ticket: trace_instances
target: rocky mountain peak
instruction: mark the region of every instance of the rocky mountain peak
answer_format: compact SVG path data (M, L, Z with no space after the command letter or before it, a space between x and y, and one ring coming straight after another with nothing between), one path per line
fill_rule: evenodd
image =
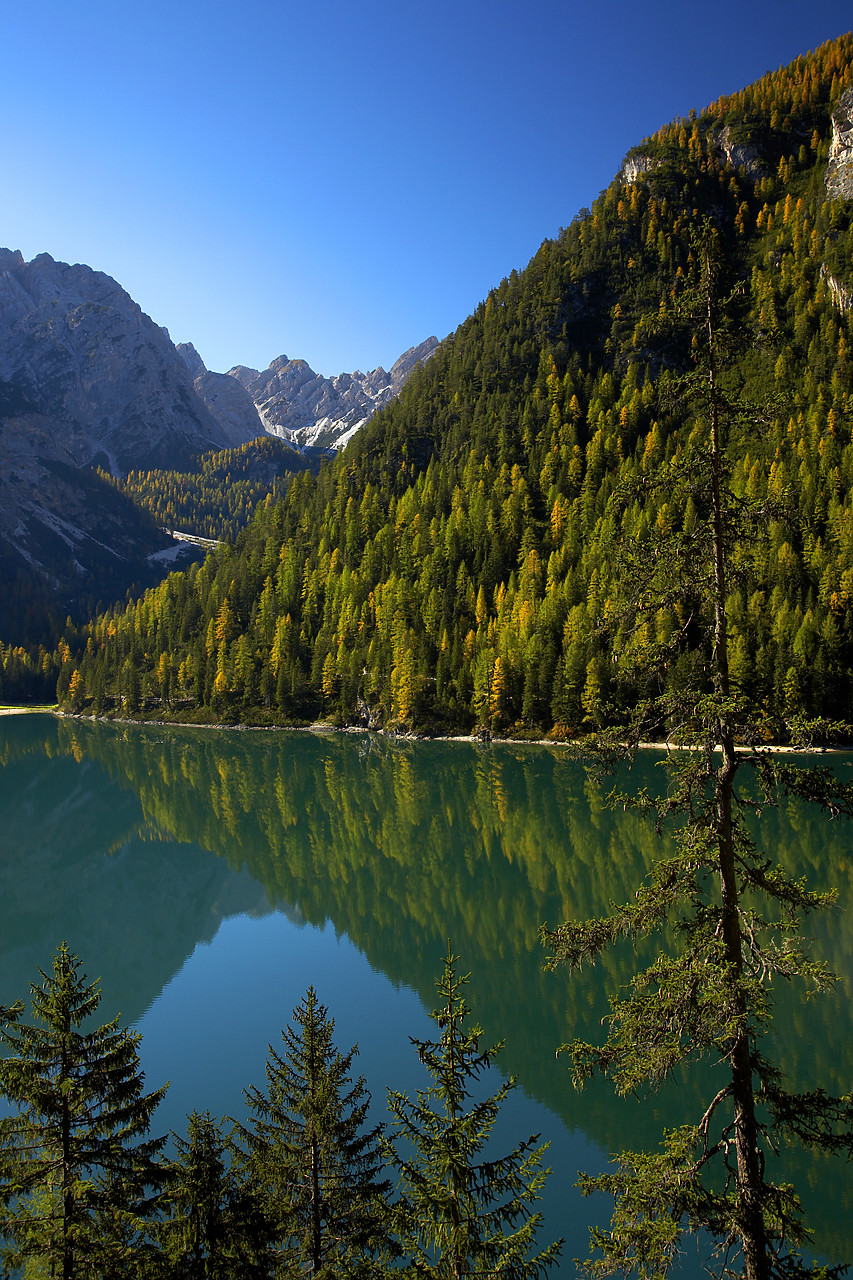
M16 269L24 265L25 261L20 250L10 250L6 248L0 248L0 272L4 272Z
M415 367L429 357L438 345L438 339L433 336L404 353L393 365L390 373L380 366L366 374L358 370L328 378L316 373L304 359L292 359L283 354L272 361L266 370L260 371L244 366L234 366L227 375L246 389L255 405L266 432L284 439L298 449L338 450L383 405L395 398Z
M259 376L259 370L241 365L233 367L227 371L227 376L233 377L245 387L246 387Z
M28 263L18 251L0 251L0 378L27 397L39 415L52 423L53 432L76 464L82 466L96 462L118 474L134 467L168 466L199 451L231 443L194 391L189 369L165 332L150 319L114 279L85 265L59 262L44 252Z
M434 335L403 353L392 366L389 376L391 387L395 397L416 366L426 361L433 353L439 345L438 339Z
M192 343L179 343L176 348L184 360L193 379L194 389L227 437L229 444L234 446L246 443L265 434L264 427L253 402L244 385L239 381L227 375L209 371Z
M205 365L192 343L178 343L175 348L181 355L185 361L193 378L195 379L207 372Z

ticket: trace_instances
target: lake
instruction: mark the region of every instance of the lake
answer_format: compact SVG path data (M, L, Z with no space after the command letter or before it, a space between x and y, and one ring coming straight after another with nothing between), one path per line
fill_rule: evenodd
M577 1035L599 1040L608 997L630 974L631 954L611 955L579 977L544 972L538 926L601 913L630 895L662 845L645 818L605 807L598 789L561 748L397 741L363 734L260 732L101 725L37 715L0 719L0 1003L24 996L63 938L103 986L102 1021L118 1013L142 1033L141 1052L148 1088L171 1082L157 1131L181 1130L191 1107L243 1118L243 1088L262 1083L267 1050L311 982L335 1019L338 1048L360 1044L355 1068L368 1079L376 1118L383 1118L386 1087L410 1091L427 1084L408 1037L430 1038L434 986L449 939L471 977L468 1000L488 1040L506 1040L496 1075L516 1074L519 1084L501 1113L499 1142L506 1150L535 1131L551 1142L546 1161L554 1169L542 1204L547 1239L565 1235L563 1274L574 1274L573 1258L587 1255L587 1224L608 1217L604 1201L582 1199L573 1188L578 1170L602 1171L612 1150L655 1145L663 1127L697 1119L711 1083L693 1072L644 1101L617 1100L602 1081L577 1094L556 1048ZM844 910L810 921L816 950L843 978L833 995L803 1004L795 993L780 991L774 1049L796 1087L849 1092L853 1054L850 826L790 804L763 814L762 845L817 888L839 886ZM806 1201L817 1252L834 1262L853 1258L850 1165L784 1152L783 1167ZM637 783L655 785L655 757L650 753L634 766ZM851 757L833 758L849 778Z

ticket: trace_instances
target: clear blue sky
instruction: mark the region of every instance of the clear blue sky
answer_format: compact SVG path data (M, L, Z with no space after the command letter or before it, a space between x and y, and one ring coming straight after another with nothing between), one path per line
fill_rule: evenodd
M205 5L182 0L7 0L3 13L1 246L92 266L114 276L175 341L192 341L210 369L222 371L238 363L264 367L280 353L303 358L324 375L384 365L433 332L441 338L465 318L488 291L609 183L628 148L664 123L751 81L853 26L850 0L721 0L700 7L688 0L528 0L434 0L429 4L384 0L209 0Z

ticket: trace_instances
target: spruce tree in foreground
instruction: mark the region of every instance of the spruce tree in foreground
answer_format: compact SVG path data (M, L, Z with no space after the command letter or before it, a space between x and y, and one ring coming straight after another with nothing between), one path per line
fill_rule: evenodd
M407 1275L430 1275L455 1280L467 1275L489 1275L514 1280L541 1275L558 1259L561 1240L534 1254L536 1232L542 1216L530 1207L538 1197L549 1171L540 1166L545 1145L537 1147L538 1135L534 1135L503 1157L492 1158L485 1149L503 1100L516 1083L513 1076L496 1093L480 1101L472 1101L472 1091L502 1046L479 1048L480 1027L466 1025L470 1014L462 992L469 978L456 976L456 958L448 947L443 973L436 985L442 1004L432 1015L441 1033L438 1041L412 1041L435 1082L413 1102L403 1093L389 1091L389 1106L396 1121L398 1148L388 1144L389 1158L399 1173L401 1196L392 1213L402 1250L410 1259Z
M158 1202L163 1218L157 1231L163 1250L163 1274L168 1277L180 1277L186 1280L249 1280L269 1276L267 1252L268 1223L239 1164L238 1154L229 1136L223 1133L223 1122L215 1120L208 1112L192 1112L188 1118L186 1139L175 1135L176 1157L168 1162L164 1171L165 1189Z
M137 1050L140 1036L119 1028L118 1018L93 1030L83 1029L101 1002L100 987L80 973L80 961L63 942L54 958L52 972L31 988L34 1022L27 1023L14 1016L0 1030L0 1093L16 1112L0 1120L0 1256L9 1270L34 1265L53 1277L100 1276L142 1273L142 1236L149 1205L145 1192L158 1178L155 1159L165 1139L146 1139L152 1115L165 1092L165 1087L145 1095Z
M390 1250L385 1203L390 1184L382 1178L383 1160L380 1144L381 1127L366 1128L370 1099L363 1077L353 1083L350 1068L358 1046L341 1055L333 1043L334 1022L311 986L293 1013L293 1024L281 1033L285 1050L281 1056L270 1046L266 1069L267 1091L252 1087L245 1093L254 1117L251 1127L240 1129L248 1148L248 1167L270 1221L276 1253L275 1276L364 1277L379 1275Z
M596 1258L586 1265L594 1276L635 1272L645 1278L664 1276L675 1260L684 1232L706 1232L715 1243L719 1271L753 1280L802 1275L805 1265L797 1251L809 1240L795 1188L773 1178L773 1154L792 1141L827 1152L853 1152L853 1097L830 1098L818 1088L800 1095L786 1090L765 1046L773 1025L772 980L802 979L807 989L824 990L835 980L800 936L804 917L831 904L832 895L814 894L756 847L747 819L787 795L818 803L829 816L853 813L853 792L824 768L802 768L764 746L772 739L803 743L833 727L772 721L765 708L750 702L732 667L729 609L736 585L748 598L769 514L732 491L723 429L760 430L760 423L719 375L725 324L718 314L713 236L707 232L696 253L703 272L693 302L701 302L706 348L705 364L681 386L687 410L684 438L669 462L640 482L666 495L666 515L639 546L622 551L625 607L606 638L617 676L636 691L631 721L603 727L594 745L607 764L626 757L644 739L668 742L666 794L613 797L650 812L660 828L675 820L675 852L659 861L634 898L603 919L568 923L544 934L554 966L582 967L623 936L635 940L671 932L676 944L634 977L624 997L613 997L605 1044L568 1043L576 1085L603 1071L622 1095L658 1085L680 1064L702 1057L720 1065L719 1087L695 1123L665 1134L659 1152L622 1152L613 1173L581 1180L584 1191L605 1190L616 1198L611 1226L592 1235ZM666 605L676 610L678 627L662 635L655 625ZM625 492L612 500L629 506L636 492Z

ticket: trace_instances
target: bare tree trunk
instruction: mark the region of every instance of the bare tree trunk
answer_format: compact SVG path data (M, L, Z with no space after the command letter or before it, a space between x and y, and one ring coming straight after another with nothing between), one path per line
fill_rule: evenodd
M73 1214L74 1200L72 1185L73 1181L73 1173L71 1155L71 1119L69 1102L66 1094L62 1101L61 1135L62 1151L62 1280L72 1280L74 1271L73 1258L73 1242L69 1232L69 1225ZM67 1079L70 1068L66 1048L71 1029L69 1020L65 1029L66 1037L61 1054L61 1070L62 1080Z
M716 372L714 284L710 250L705 251L710 402L715 625L714 630L714 687L721 706L717 725L723 761L716 775L716 819L722 907L722 923L728 979L735 989L735 1006L739 1028L729 1054L734 1112L740 1228L746 1280L767 1280L769 1273L766 1235L762 1207L763 1180L759 1150L746 1001L740 985L744 970L743 947L739 908L739 893L732 827L733 785L738 766L730 714L727 707L730 691L726 606L727 584L724 519L721 482L723 463L720 435L720 415Z
M314 1127L316 1121L312 1116L311 1150L312 1239L311 1244L312 1275L316 1276L320 1273L323 1262L322 1222L321 1217L320 1159L319 1142ZM311 1097L315 1099L319 1086L319 1064L316 1059L316 1041L313 1029L309 1046L309 1073Z
M312 1227L312 1259L313 1275L318 1275L321 1271L323 1260L320 1194L319 1161L318 1142L316 1136L312 1136L311 1147L313 1220Z

